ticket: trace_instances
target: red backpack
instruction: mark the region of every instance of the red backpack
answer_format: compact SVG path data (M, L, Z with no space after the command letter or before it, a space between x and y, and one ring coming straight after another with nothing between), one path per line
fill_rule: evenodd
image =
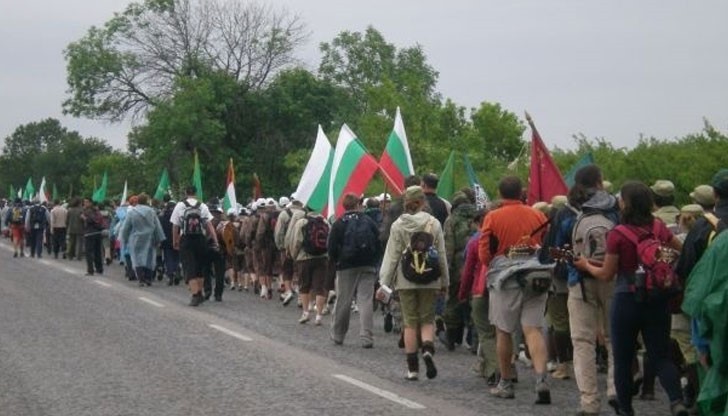
M642 270L638 269L635 284L636 290L645 290L649 295L660 294L671 296L679 294L682 289L679 278L674 268L680 253L668 246L666 242L661 241L657 236L659 231L659 222L655 219L651 233L644 230L635 231L634 228L623 225L619 225L614 229L636 246L639 265ZM644 272L644 283L640 276Z

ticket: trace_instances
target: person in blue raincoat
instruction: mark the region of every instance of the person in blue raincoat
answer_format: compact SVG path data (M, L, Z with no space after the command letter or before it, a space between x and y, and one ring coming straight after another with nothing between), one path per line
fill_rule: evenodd
M156 259L156 249L160 242L164 240L165 236L155 210L149 206L149 197L145 194L139 194L137 204L132 210L128 210L120 230L120 236L123 246L128 249L133 267L140 286L150 286L153 279Z

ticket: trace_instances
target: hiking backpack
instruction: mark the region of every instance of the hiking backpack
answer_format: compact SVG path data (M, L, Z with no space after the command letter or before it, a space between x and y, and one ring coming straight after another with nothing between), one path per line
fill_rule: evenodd
M671 297L680 293L682 289L679 278L674 269L679 253L657 237L659 229L659 220L654 220L651 231L640 230L638 234L633 228L623 225L618 226L614 229L628 239L636 248L639 266L635 276L635 290L639 296L650 295L666 295Z
M372 221L365 214L357 213L352 213L344 216L342 220L345 226L340 257L340 262L350 264L365 264L369 262L378 254L379 242L376 224Z
M427 224L424 231L417 231L411 234L409 243L401 255L400 264L403 276L410 282L418 284L428 284L433 282L441 276L440 261L439 254L434 244L434 236L432 233L433 222L437 219L431 218Z
M323 217L317 216L315 217L308 217L302 229L303 235L302 249L308 254L314 256L318 256L327 253L327 242L329 231L329 226Z
M10 221L11 223L16 225L23 224L24 220L23 219L23 208L18 206L16 206L12 208Z
M188 200L184 200L183 202L185 206L182 217L182 226L183 234L187 236L204 236L204 222L202 218L201 206L201 202L197 201L195 205L191 205Z
M43 225L46 220L45 213L45 208L39 205L35 205L30 210L30 223L33 228L38 228Z
M603 263L606 252L607 233L615 227L616 222L609 218L599 211L591 211L589 212L580 212L576 217L572 231L572 237L573 251L576 256L583 257L596 264Z

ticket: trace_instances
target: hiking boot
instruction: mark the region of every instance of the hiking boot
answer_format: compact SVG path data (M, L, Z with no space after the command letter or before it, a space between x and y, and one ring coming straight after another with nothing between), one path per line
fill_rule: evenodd
M304 312L301 316L298 321L300 324L304 324L308 322L310 320L309 315L307 312Z
M426 375L428 379L432 379L437 376L437 372L431 352L427 351L422 354L424 362L426 366Z
M558 363L555 369L552 374L552 378L560 380L565 380L570 379L571 375L571 366L567 363Z
M490 394L495 397L499 398L508 399L515 399L514 387L511 381L505 379L501 379L496 386L490 389Z
M200 305L204 300L203 301L203 296L199 293L192 295L189 305L189 306L196 307Z
M536 382L535 390L537 395L537 400L536 398L535 404L551 404L551 399L550 390L544 378L542 378Z

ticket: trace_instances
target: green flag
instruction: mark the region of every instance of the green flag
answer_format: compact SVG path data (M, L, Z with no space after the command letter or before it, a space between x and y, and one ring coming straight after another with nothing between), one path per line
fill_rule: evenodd
M588 152L578 160L564 176L564 180L569 188L573 186L575 182L575 175L578 170L586 166L594 163L594 159L592 153Z
M55 201L59 199L58 191L55 183L53 184L52 193L52 197L53 201Z
M194 159L194 169L192 181L192 185L194 185L196 189L197 196L200 200L204 200L202 186L202 182L201 173L198 154L195 148Z
M454 170L455 156L455 151L453 150L450 154L445 167L439 179L438 185L436 191L437 195L442 198L449 199L454 192L455 188L453 170Z
M92 198L93 201L98 203L103 202L106 198L107 189L108 183L108 176L105 170L100 187L94 191Z
M32 178L30 177L29 176L23 195L23 199L26 200L31 200L35 195L35 190L34 186L32 182Z
M154 199L161 201L170 188L168 170L164 168L160 178L160 180L154 195Z

